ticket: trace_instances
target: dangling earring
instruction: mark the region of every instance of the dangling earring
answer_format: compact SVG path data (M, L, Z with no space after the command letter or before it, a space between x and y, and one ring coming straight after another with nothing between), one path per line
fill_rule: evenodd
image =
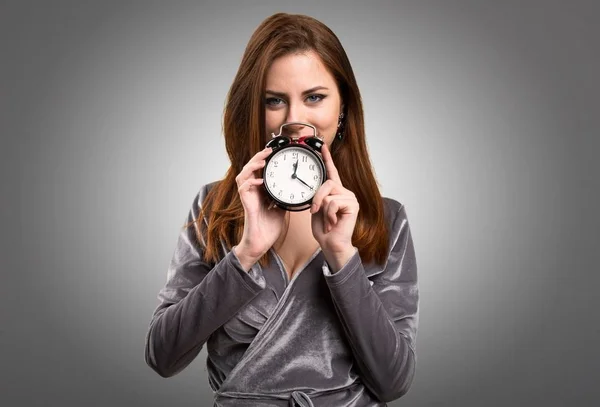
M337 128L336 138L341 141L343 138L343 132L344 128L343 123L344 114L343 111L342 111L339 116Z

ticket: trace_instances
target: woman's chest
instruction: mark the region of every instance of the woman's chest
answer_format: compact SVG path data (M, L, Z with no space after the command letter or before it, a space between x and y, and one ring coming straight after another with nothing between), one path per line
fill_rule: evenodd
M280 269L284 272L288 282L299 272L308 265L320 249L319 243L314 239L310 222L310 218L292 217L289 224L288 230L284 237L275 243L271 249Z

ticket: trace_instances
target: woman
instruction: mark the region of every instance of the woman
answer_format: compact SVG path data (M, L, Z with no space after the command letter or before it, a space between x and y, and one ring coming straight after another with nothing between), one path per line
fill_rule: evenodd
M264 20L251 37L228 96L224 114L224 134L231 165L224 179L203 186L193 201L169 268L167 282L158 295L160 302L153 315L146 339L146 363L163 377L171 377L186 367L207 343L209 382L215 393L215 406L381 406L404 395L411 385L416 365L415 344L418 321L418 291L415 252L404 206L397 201L380 195L367 152L361 98L350 63L337 37L322 23L307 16L278 13ZM284 123L309 123L325 141L322 151L328 178L317 190L310 210L290 212L273 205L264 189L261 173L271 149L262 149ZM312 134L308 125L294 124L285 127L290 138Z

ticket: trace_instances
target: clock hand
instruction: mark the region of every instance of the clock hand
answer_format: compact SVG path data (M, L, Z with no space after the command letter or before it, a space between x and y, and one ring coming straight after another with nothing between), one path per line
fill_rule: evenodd
M313 187L309 185L304 181L298 177L296 176L292 177L296 179L297 179L305 185L312 190L313 190Z
M292 175L292 179L297 179L309 188L309 189L313 190L313 187L309 185L304 181L297 176L296 174L298 166L298 159L294 164L294 172Z

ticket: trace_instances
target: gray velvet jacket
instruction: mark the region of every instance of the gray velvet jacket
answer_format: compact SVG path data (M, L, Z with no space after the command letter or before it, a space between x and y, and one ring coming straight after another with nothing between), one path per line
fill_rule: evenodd
M190 364L206 343L209 383L214 392L214 406L384 406L408 392L415 373L416 360L415 345L418 323L418 302L417 267L411 233L404 206L395 200L384 197L385 215L390 228L388 260L384 266L362 263L358 250L336 274L331 274L320 248L290 282L275 250L269 250L271 264L263 269L258 262L246 273L232 250L222 245L224 257L217 264L203 262L201 246L196 239L194 227L182 229L168 271L166 284L158 294L159 304L153 313L146 338L145 362L162 377L172 377ZM201 203L214 182L203 186L194 199L186 221L198 219Z

